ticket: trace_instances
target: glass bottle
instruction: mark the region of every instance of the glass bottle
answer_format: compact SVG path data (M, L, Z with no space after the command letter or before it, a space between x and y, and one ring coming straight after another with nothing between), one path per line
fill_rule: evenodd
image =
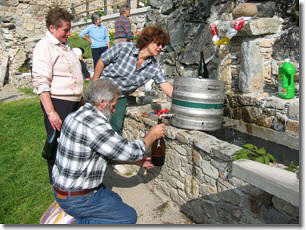
M198 76L199 78L203 78L207 79L209 78L209 74L206 63L205 63L203 51L201 51L200 54L200 60L198 68Z
M151 161L154 166L161 166L164 164L165 158L165 154L166 148L165 141L163 137L161 137L153 142L151 149L151 153L152 153L151 157ZM162 119L160 118L158 118L158 124L160 124L162 123Z

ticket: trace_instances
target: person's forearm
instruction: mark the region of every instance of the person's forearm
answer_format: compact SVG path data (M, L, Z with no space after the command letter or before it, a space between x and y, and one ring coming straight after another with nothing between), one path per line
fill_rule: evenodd
M161 83L160 86L161 89L168 97L172 97L173 91L173 86L168 82L164 82L166 83Z
M104 69L104 64L101 58L100 58L97 63L96 66L93 77L93 80L97 80L100 76L102 72Z
M87 41L91 44L91 41L87 36L83 36L85 37L81 38Z
M49 114L53 112L56 112L54 108L53 104L51 100L50 92L42 92L40 95L40 99L47 114Z

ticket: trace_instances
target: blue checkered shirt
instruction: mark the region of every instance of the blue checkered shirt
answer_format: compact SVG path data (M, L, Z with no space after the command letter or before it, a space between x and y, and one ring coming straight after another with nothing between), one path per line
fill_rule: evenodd
M64 121L61 131L60 137L58 141L58 148L54 167L52 173L54 186L60 189L68 191L76 191L86 189L94 188L102 183L108 160L131 161L135 161L143 159L145 154L145 145L143 140L128 141L119 135L114 131L104 115L96 107L87 103L75 112L68 115Z
M121 89L122 95L127 95L133 92L139 87L143 85L151 79L153 79L156 84L167 82L167 78L160 66L154 57L147 58L139 69L136 69L136 64L138 59L139 51L136 47L135 43L129 42L123 42L113 46L109 49L102 53L101 57L105 66L101 78L111 78L119 87Z

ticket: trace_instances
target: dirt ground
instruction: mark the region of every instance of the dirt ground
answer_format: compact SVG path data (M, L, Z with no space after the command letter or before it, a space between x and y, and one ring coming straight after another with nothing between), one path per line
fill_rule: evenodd
M121 196L124 201L135 209L138 213L138 217L137 224L192 224L192 222L179 211L179 207L171 201L169 197L159 196L152 192L147 185L142 182L139 176L136 175L129 177L124 176L110 168L107 172L104 178L104 184L108 187L110 187ZM1 102L10 101L33 97L33 96L26 95L21 92L12 86L8 85L0 89L0 105L1 107Z

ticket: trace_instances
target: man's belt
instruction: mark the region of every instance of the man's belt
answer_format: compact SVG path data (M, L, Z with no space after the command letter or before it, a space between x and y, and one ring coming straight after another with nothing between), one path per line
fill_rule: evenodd
M58 194L65 196L78 196L87 194L102 187L104 189L105 187L102 183L101 185L95 188L90 189L86 189L78 191L64 191L59 189L55 187L54 186L54 191Z

